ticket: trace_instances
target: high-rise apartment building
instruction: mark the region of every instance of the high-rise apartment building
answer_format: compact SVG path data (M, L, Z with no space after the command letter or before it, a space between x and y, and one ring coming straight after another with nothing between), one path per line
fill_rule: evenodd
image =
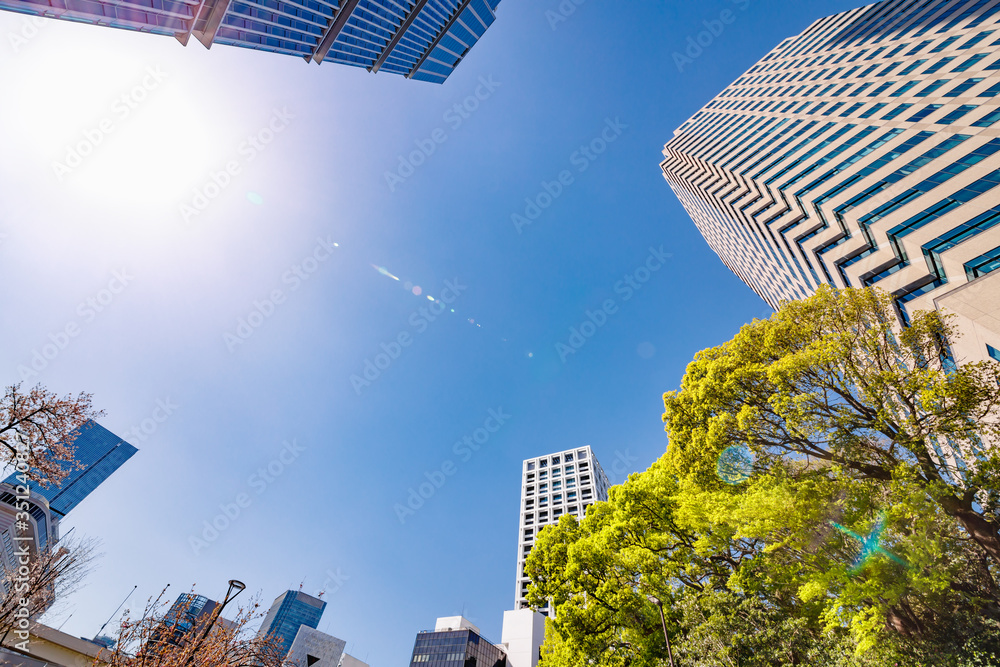
M939 309L956 314L964 337L954 349L959 360L1000 359L1000 271L1000 170L1000 4L987 0L887 0L818 20L800 35L785 40L679 128L664 149L663 174L713 250L730 269L774 308L782 301L808 296L823 282L837 287L879 286L896 296L903 325L915 311Z
M313 629L317 628L326 606L326 602L318 598L299 591L290 590L277 597L266 615L258 632L258 637L272 636L280 642L286 652L290 649L300 628L304 626Z
M410 667L507 667L506 655L502 648L486 640L476 626L461 616L437 618L434 631L422 631L417 635L411 659Z
M249 0L0 0L0 9L34 15L176 37L185 46L192 35L206 47L222 44L297 56L318 64L328 62L367 68L371 72L386 71L419 80L442 83L493 23L498 0Z
M587 506L597 501L606 500L609 484L607 477L589 446L585 446L524 460L522 467L522 487L520 511L515 598L515 609L524 609L529 606L525 598L530 580L525 574L525 562L538 534L545 526L557 523L564 514L583 517Z
M82 467L73 467L69 469L68 474L59 484L46 487L42 485L32 485L31 490L48 500L49 509L59 517L63 517L106 480L139 450L95 422L89 420L79 428L72 443L75 450L74 459ZM16 471L3 482L15 488L19 484Z

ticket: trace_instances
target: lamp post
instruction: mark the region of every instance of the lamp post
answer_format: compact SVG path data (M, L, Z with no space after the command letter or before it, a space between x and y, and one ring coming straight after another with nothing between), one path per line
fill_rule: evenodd
M652 603L658 607L660 613L663 630L663 633L668 653L669 662L671 667L676 667L673 659L671 646L667 630L663 608L663 602L654 596L649 595L648 598Z
M198 650L228 603L242 592L246 587L243 582L236 580L230 580L227 593L221 605L217 606L201 634L192 646L191 651L183 666L186 667L191 664Z

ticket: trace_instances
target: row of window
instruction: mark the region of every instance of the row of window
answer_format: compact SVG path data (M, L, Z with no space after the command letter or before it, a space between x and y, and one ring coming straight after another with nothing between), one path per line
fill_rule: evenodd
M552 520L550 521L548 511L539 511L537 514L538 526L538 530L557 521L564 514L569 514L575 516L583 516L587 507L592 503L584 502L579 505L570 505L566 507L557 507L552 510ZM529 541L534 539L535 531L535 527L529 527L524 529L523 536L524 540ZM533 526L534 522L534 515L528 514L525 518L525 526Z
M815 81L829 81L833 79L845 80L850 78L865 79L871 76L879 78L889 75L906 61L898 60L893 62L875 64L863 69L861 65L850 68L843 67L833 70L810 70L802 72L788 72L748 81L741 86L738 81L726 90L739 90L741 94L725 95L730 97L764 95L775 89L773 85L764 92L756 92L755 89L747 86ZM962 61L949 72L958 73L967 71L992 54L988 53L977 53ZM925 70L918 74L931 74L936 73L955 61L959 56L946 56L936 60ZM927 63L930 59L918 59L909 63L897 76L905 76L913 73ZM1000 59L984 68L988 70L1000 69ZM826 89L831 89L837 84L829 84ZM817 84L812 90L816 90L821 84Z
M549 506L549 496L542 496L537 498L537 508L541 509ZM593 494L591 488L583 488L580 492L579 499L588 500L592 498ZM533 511L536 507L536 498L529 498L525 500L525 511ZM570 503L575 502L578 496L576 491L567 491L565 495L565 502ZM551 496L553 506L563 503L563 494L559 493L556 493ZM540 520L543 520L540 516Z
M561 477L563 471L568 475L574 472L574 466L571 464L561 468L553 466L551 470L551 475L552 479ZM544 481L548 479L549 471L542 470L537 473L538 481ZM536 472L527 472L525 478L527 483L533 483L536 478ZM581 472L586 471L589 467L586 461L579 462L579 469Z
M571 452L567 452L560 455L553 455L550 457L540 459L538 462L538 468L547 468L550 463L554 466L558 465L562 462L572 462L574 459L574 454ZM578 450L576 453L576 459L583 461L587 458L587 454L586 450ZM536 461L525 461L525 469L529 471L535 470Z

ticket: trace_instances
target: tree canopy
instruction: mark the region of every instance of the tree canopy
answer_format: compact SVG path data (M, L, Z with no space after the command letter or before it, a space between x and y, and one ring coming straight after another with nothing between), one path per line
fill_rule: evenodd
M543 653L543 667L665 664L666 646L656 601L661 601L678 665L795 665L992 664L971 662L1000 649L1000 529L997 443L1000 366L991 362L955 365L947 344L957 333L940 313L916 313L907 329L900 326L890 296L874 290L822 290L811 298L786 304L768 320L754 320L726 344L697 353L677 390L664 394L664 420L670 443L664 455L646 471L611 489L609 501L591 506L581 522L569 516L541 532L527 562L530 602L541 607L549 600L555 609Z

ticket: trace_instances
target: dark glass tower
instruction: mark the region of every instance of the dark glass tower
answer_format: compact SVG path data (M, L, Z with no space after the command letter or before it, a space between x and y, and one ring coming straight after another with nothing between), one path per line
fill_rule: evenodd
M316 63L331 62L365 68L372 72L385 71L420 80L442 83L495 20L496 0L0 0L0 9L150 33L173 36L186 45L192 35L206 46L222 44L297 56Z
M47 487L40 485L31 487L33 491L48 499L51 511L61 518L75 507L139 450L95 422L87 421L78 431L73 443L75 450L75 460L83 466L72 469L60 484ZM8 484L16 486L19 482L15 472L4 481Z
M258 632L258 636L272 636L281 643L285 651L290 648L300 627L305 626L316 630L327 602L302 592L289 590L276 599L267 614Z
M410 667L507 667L507 657L503 650L482 637L473 625L460 617L438 619L437 630L420 632L417 636L411 659Z

